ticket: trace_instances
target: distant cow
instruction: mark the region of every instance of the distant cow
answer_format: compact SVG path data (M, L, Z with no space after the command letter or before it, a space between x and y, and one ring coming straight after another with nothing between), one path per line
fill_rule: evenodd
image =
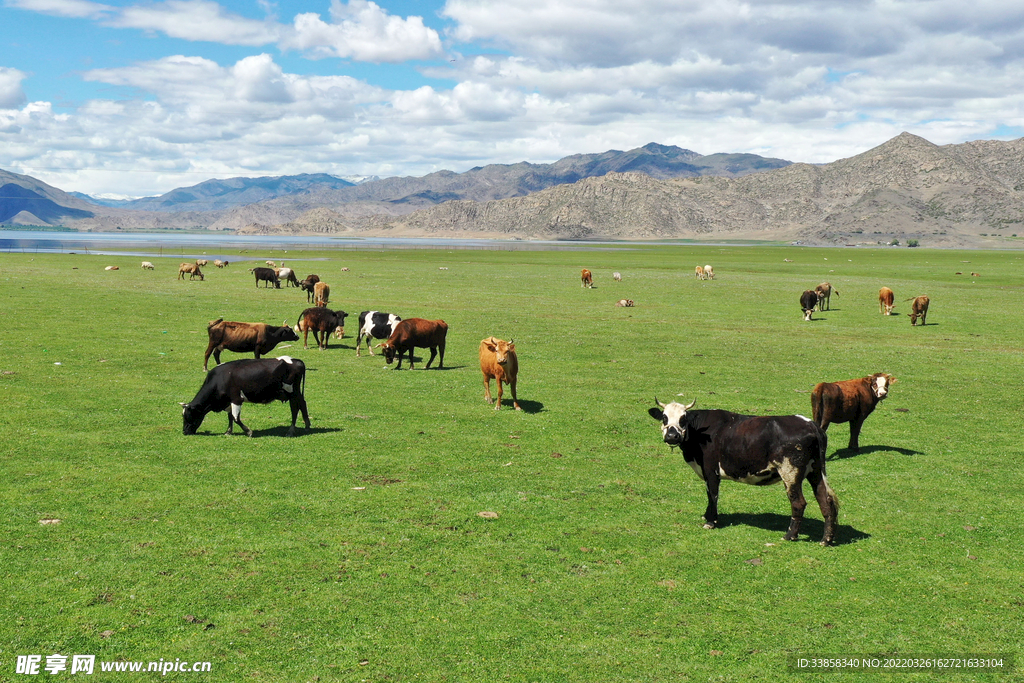
M106 268L105 266L105 271L118 271L120 267L116 266L107 266Z
M321 281L314 284L314 306L326 306L329 301L330 291L330 286L326 283Z
M830 311L830 298L833 293L838 297L840 293L828 282L823 282L816 287L815 289L818 299L818 311L825 310L825 305Z
M214 265L218 268L223 268L229 265L229 261L223 261L218 259L214 261Z
M581 269L581 286L585 288L592 288L593 284L592 272L587 269Z
M973 277L980 277L980 273L974 272L972 272L971 275Z
M863 378L832 383L820 383L815 386L811 396L813 421L824 431L833 423L850 422L850 438L848 449L859 450L859 435L863 422L871 413L879 402L887 397L890 385L896 383L896 377L883 373L877 373Z
M704 268L700 266L695 266L695 278L701 280L705 280L706 276L704 270Z
M711 265L705 265L703 270L705 275L706 279L710 280L714 280L714 273L713 269Z
M276 267L276 263L274 261L270 260L265 260L265 265L271 268L275 268Z
M280 288L280 281L275 270L273 268L263 267L256 267L249 270L255 275L255 285L258 289L258 283L262 281L266 282L265 288L269 288L271 282L275 288Z
M288 282L294 287L299 287L299 283L292 268L281 267L274 269L279 279Z
M209 262L207 259L199 259L195 261L196 265L202 267L207 266Z
M634 307L634 301L630 299L621 299L615 303L615 307Z
M647 412L660 423L664 442L672 447L680 447L685 461L705 483L708 503L704 516L706 529L717 527L719 488L722 479L765 486L782 480L791 504L791 521L784 540L797 540L806 504L802 489L804 477L811 484L824 518L823 546L834 544L839 504L834 492L827 483L825 468L827 435L809 419L798 415L763 417L747 416L721 410L690 410L696 402L686 405L675 402L665 405L655 400L657 406Z
M296 333L304 333L304 348L308 348L308 332L313 331L315 341L321 350L327 349L330 335L339 330L339 339L343 337L344 331L344 320L348 314L343 311L333 311L325 307L312 307L304 310L301 314L294 329Z
M144 261L140 264L142 269L147 269L152 270L155 268L154 264L148 261Z
M912 308L912 312L908 314L911 318L912 326L916 326L918 318L920 318L922 327L925 323L930 301L929 297L925 296L919 296L913 299Z
M220 354L223 349L239 353L254 352L254 358L259 359L261 355L268 353L279 343L287 341L298 341L299 337L289 325L273 326L262 323L252 323L228 321L219 318L208 323L209 344L204 357L204 370L207 370L208 360L212 352L216 363L220 365Z
M201 281L203 281L204 277L199 267L193 263L181 263L179 267L179 279L184 279L184 274L189 273L189 279L191 280L198 276Z
M479 350L480 367L483 375L483 381L485 388L485 399L488 403L492 403L490 384L491 377L496 380L497 388L497 403L494 410L500 409L503 393L503 383L508 384L511 390L515 410L521 410L517 400L516 390L518 367L517 355L515 349L514 340L504 341L492 336L481 341Z
M397 369L401 369L403 353L408 350L410 369L413 369L413 354L415 348L429 348L431 356L426 365L427 370L430 366L439 351L440 356L439 369L443 368L443 364L448 326L443 320L437 320L431 321L420 318L410 318L399 322L390 337L381 347L387 364L391 364L397 354L398 360Z
M880 313L887 316L891 315L894 305L894 293L889 287L882 287L879 291L879 305Z
M208 373L201 388L189 404L183 403L183 435L195 434L208 413L228 410L228 428L225 434L232 434L235 422L250 438L254 432L240 421L241 406L245 402L269 404L275 400L289 401L292 415L291 425L287 435L293 437L298 414L301 410L306 429L311 425L304 396L305 366L301 360L284 356L279 358L254 360L250 359L232 361L216 367Z
M314 288L316 283L320 282L319 276L315 274L310 274L306 279L299 282L299 288L307 293L307 302L313 302Z
M357 357L360 356L361 342L365 338L369 352L373 356L372 339L388 339L394 331L395 327L402 319L398 316L384 312L374 311L362 311L357 318L359 325L356 342Z
M809 321L813 319L812 315L815 307L818 303L818 294L813 290L805 290L800 298L800 302L804 315L804 320Z
M612 277L613 275L613 280L617 281L621 281L622 279L621 273L617 272L613 272Z

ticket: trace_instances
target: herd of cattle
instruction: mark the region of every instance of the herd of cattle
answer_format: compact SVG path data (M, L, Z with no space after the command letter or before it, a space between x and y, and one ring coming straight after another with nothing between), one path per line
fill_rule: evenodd
M824 519L823 546L835 543L839 502L826 477L827 428L834 423L850 423L849 449L858 451L861 426L880 401L884 400L896 378L884 372L857 379L816 385L811 393L812 418L796 415L759 417L720 410L692 410L697 402L664 404L655 399L656 406L647 412L661 423L663 442L682 451L683 457L705 484L708 502L704 515L704 528L717 526L719 489L722 479L756 485L782 482L791 505L791 519L785 540L796 540L807 504L802 489L804 479L810 483ZM316 305L304 310L294 326L214 320L207 325L209 341L202 366L206 372L211 353L218 366L208 373L195 399L183 405L183 434L195 434L208 412L228 411L228 435L236 422L249 437L253 432L240 421L242 403L290 402L292 417L288 435L293 435L300 411L307 429L310 425L304 394L305 366L301 360L285 356L272 359L260 359L282 342L297 342L302 332L306 349L310 330L319 348L325 349L331 333L343 338L346 312L328 310L329 288L314 274L299 282L291 269L269 265L252 269L258 286L261 281L280 289L282 280L307 292L307 301ZM414 348L430 349L426 370L439 355L438 369L443 367L448 326L443 320L407 319L378 310L359 313L355 352L358 358L365 337L368 352L380 347L389 366L397 356L399 370L406 352L412 370ZM479 356L486 401L493 404L489 380L497 380L497 410L501 407L504 385L510 386L514 408L521 411L516 392L518 364L514 340L505 341L492 336L480 341ZM828 281L800 296L806 320L814 309L830 311L830 296L840 294ZM913 298L911 322L925 321L929 300L924 296ZM894 293L886 286L879 291L879 312L890 316L894 305ZM255 359L220 363L220 352L254 353ZM714 271L709 265L695 269L699 279L714 279ZM198 264L181 264L180 277L193 270L202 279ZM585 268L581 274L583 287L593 287L593 274ZM623 299L615 305L630 306L634 302ZM374 348L372 340L384 340Z

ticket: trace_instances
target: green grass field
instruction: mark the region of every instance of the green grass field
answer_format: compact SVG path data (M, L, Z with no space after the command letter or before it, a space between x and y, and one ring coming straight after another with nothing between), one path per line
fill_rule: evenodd
M350 312L345 338L324 352L294 344L269 354L302 357L308 368L306 392L313 427L288 440L286 403L242 408L256 438L224 436L226 413L210 414L196 436L182 436L181 408L202 384L207 322L216 318L293 324L307 302L299 289L256 290L246 261L206 271L206 282L176 281L178 259L154 259L156 271L139 270L141 258L4 253L0 287L0 427L3 437L0 680L33 680L15 673L17 656L95 654L97 680L152 680L158 673L100 673L99 661L210 661L209 673L170 673L179 681L739 681L818 680L789 666L794 657L1019 655L1024 634L1022 375L1024 253L1004 252L679 246L580 252L427 251L291 252L285 257L301 278L314 271L332 286L332 307ZM722 484L720 530L703 530L704 487L647 414L655 395L748 414L809 414L812 385L882 371L899 380L863 427L860 453L847 452L848 425L830 427L828 477L841 502L837 548L823 548L821 515L811 497L799 542L783 543L790 509L782 488ZM367 308L449 322L445 370L407 370L388 370L380 356L354 356L356 315ZM486 405L477 358L479 340L491 334L517 342L521 412ZM839 289L829 310L804 323L798 296L825 279ZM911 328L904 299L923 293L932 298L927 327ZM933 680L935 671L862 673L857 680ZM896 291L898 316L879 315L876 292L884 284ZM943 680L1021 680L1010 674L943 672ZM716 281L694 281L694 265L714 264ZM594 271L595 289L580 289L580 267ZM636 300L636 308L614 308L620 297Z

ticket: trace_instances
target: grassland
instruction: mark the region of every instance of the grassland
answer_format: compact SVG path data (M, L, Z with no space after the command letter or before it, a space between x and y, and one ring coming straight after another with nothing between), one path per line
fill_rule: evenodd
M226 414L211 414L197 436L182 436L179 401L190 401L201 383L206 321L217 318L292 324L307 302L298 289L256 290L244 261L195 282L175 281L178 260L156 259L157 271L140 271L139 258L7 253L0 276L0 428L3 434L0 680L29 680L14 674L16 655L93 654L100 660L209 660L211 673L170 675L184 681L813 681L787 666L793 656L1021 654L1024 583L1021 418L1024 263L1020 252L678 246L585 252L416 251L295 253L286 257L301 277L314 271L332 285L332 306L351 313L346 338L325 352L295 346L275 350L305 360L312 429L286 439L287 405L245 406L242 416L257 438L225 437ZM829 479L841 502L838 547L822 548L820 513L811 502L800 541L783 543L789 508L782 489L723 484L721 529L702 530L703 487L646 413L655 396L754 414L808 413L813 384L878 372L894 374L900 382L864 425L859 454L846 451L847 424L830 428ZM364 308L445 320L451 325L444 370L395 372L378 357L354 357L354 315ZM517 341L522 413L486 405L475 353L480 339L492 334ZM841 294L813 323L801 320L799 293L829 279ZM927 327L911 328L903 300L923 293L932 298ZM879 316L876 293L882 284L896 291L898 316ZM932 680L934 673L859 674L858 680ZM944 673L944 680L1013 680L1012 674ZM717 280L695 282L693 266L714 263ZM148 680L155 674L97 674L97 680ZM594 271L594 290L579 287L580 267ZM636 309L613 308L619 298L635 299Z

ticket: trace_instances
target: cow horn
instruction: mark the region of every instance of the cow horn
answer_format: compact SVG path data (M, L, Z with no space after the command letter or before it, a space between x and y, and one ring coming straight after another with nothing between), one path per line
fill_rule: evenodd
M183 402L179 402L179 405L183 407L187 406L188 404Z
M664 409L665 405L666 404L661 403L655 396L654 398L656 405L660 408Z
M684 410L689 410L695 406L697 402L695 398L694 401L689 404L684 406Z

